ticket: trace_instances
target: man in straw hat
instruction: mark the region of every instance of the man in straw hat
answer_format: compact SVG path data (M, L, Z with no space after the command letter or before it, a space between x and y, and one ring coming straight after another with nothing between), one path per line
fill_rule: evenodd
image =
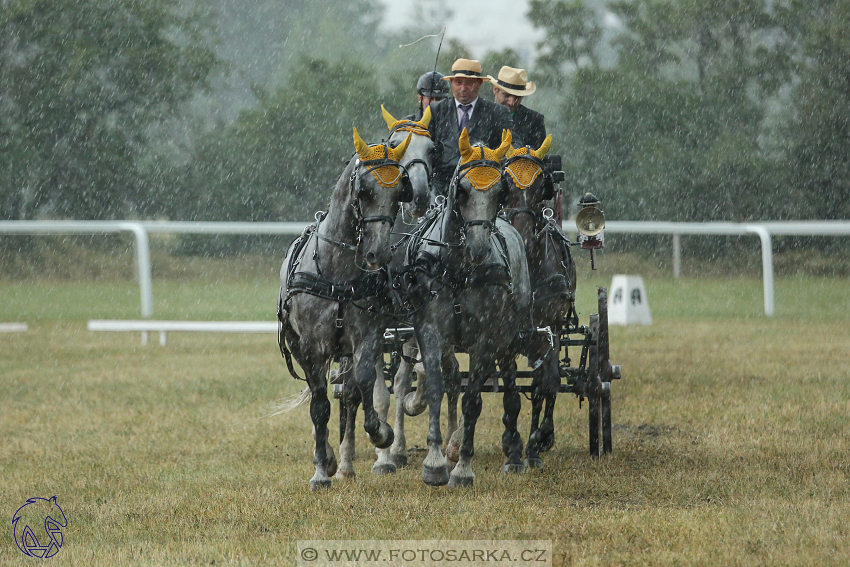
M494 99L499 104L508 108L512 114L514 125L513 135L521 139L523 145L528 145L534 148L539 148L546 137L546 131L543 114L534 111L522 106L522 99L536 91L536 85L528 80L526 70L504 66L499 70L498 78L488 77L493 86Z
M482 142L493 149L501 144L503 130L513 130L514 124L508 109L491 101L479 97L478 93L483 82L491 80L482 74L480 61L460 58L456 60L452 66L452 74L442 79L450 83L453 96L431 106L432 118L428 127L433 141L442 149L434 161L434 187L437 194L446 194L450 181L460 157L458 142L461 131L466 128L471 143Z

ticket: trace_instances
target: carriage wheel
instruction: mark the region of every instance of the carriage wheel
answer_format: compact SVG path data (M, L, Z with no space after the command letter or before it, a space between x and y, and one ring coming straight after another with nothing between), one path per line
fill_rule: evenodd
M612 448L611 393L610 389L611 381L611 371L609 341L607 289L601 286L598 290L598 372L601 382L601 420L603 453L612 453Z
M598 458L602 456L601 434L603 429L602 392L602 384L599 369L599 315L594 314L590 316L591 341L588 352L587 377L585 395L588 399L589 413L589 450L592 458Z

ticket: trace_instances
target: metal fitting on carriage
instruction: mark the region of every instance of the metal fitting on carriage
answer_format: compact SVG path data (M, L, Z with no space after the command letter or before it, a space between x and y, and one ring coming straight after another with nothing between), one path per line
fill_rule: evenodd
M582 249L590 250L591 256L591 268L595 270L595 250L604 248L604 235L605 219L603 211L596 207L602 203L592 193L587 193L579 200L578 205L582 207L575 219L577 229L580 233L578 239Z

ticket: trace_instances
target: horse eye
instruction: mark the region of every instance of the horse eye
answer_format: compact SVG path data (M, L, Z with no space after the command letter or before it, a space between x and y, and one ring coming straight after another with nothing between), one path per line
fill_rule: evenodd
M401 142L399 141L390 141L388 145L389 145L389 147L394 149L395 148L399 146Z
M361 186L357 194L357 197L362 200L367 200L372 199L374 195L373 188L366 186Z

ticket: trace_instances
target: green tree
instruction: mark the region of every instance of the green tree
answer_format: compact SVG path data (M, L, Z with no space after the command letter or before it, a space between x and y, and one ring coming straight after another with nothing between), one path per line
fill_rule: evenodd
M807 218L830 219L850 219L850 69L847 64L850 59L850 38L846 31L850 21L850 5L844 2L826 0L806 1L792 0L781 4L780 11L785 29L799 47L795 60L798 80L795 84L792 99L795 113L786 130L787 136L791 141L790 180L796 189L794 204Z
M302 57L292 74L299 79L272 92L257 91L260 102L257 108L243 111L236 122L201 145L197 156L186 173L186 197L177 200L172 216L200 220L270 221L275 220L301 221L311 218L315 211L326 207L334 185L353 152L352 132L355 126L365 141L376 142L386 135L386 126L381 117L379 91L375 79L375 69L352 61L329 61Z
M619 54L616 66L607 70L591 64L577 69L572 80L573 94L564 106L562 115L572 143L568 174L572 187L596 192L609 203L607 210L616 218L682 220L734 220L768 218L777 214L769 173L775 165L762 147L761 139L769 106L781 85L789 80L788 47L779 33L778 23L766 0L634 0L609 4L624 26L613 44ZM566 41L546 37L550 44Z
M575 70L589 65L598 66L596 51L602 37L602 30L594 13L583 0L530 0L527 16L530 22L537 28L544 30L546 35L538 44L539 55L537 63L538 71L541 76L550 77L556 86L560 86L560 79L568 69Z
M5 2L0 17L0 208L4 219L26 219L43 215L93 219L125 216L148 205L148 186L135 161L155 126L180 113L181 105L206 86L219 61L208 47L212 31L208 20L177 0L152 0L140 3L133 0L14 0Z

